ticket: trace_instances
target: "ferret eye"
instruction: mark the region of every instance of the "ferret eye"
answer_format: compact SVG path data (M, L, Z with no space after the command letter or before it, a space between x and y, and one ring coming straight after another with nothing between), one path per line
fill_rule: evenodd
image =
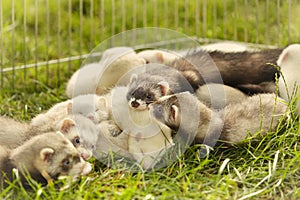
M64 163L65 166L69 166L71 162L69 160L65 160Z
M152 100L152 95L148 94L147 93L146 99L148 100Z
M75 145L79 145L80 143L80 139L81 138L78 137L74 138L73 143Z
M71 159L64 159L62 163L62 169L65 171L69 171L67 170L71 167L69 166L73 163L69 160Z

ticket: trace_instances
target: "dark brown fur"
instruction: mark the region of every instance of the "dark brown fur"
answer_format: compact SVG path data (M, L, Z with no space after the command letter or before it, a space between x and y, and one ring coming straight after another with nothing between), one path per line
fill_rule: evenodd
M247 93L255 93L270 92L269 86L259 85L260 83L265 82L275 82L275 77L277 73L279 75L277 68L273 66L275 65L278 58L282 51L282 49L269 49L256 52L247 52L226 53L215 51L209 53L211 57L214 61L220 71L223 80L225 84L239 88L243 91Z
M196 90L201 85L208 83L223 83L230 86L238 88L248 94L271 92L275 81L275 77L278 70L270 64L276 65L276 62L283 49L270 49L256 52L238 52L228 53L216 51L210 52L200 51L189 53L185 56L170 63L169 66L174 67L180 71ZM269 82L269 85L260 84L263 82Z

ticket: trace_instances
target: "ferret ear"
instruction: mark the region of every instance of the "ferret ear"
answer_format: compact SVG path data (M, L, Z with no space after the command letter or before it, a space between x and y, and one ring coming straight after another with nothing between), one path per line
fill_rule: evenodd
M75 122L71 119L67 118L66 120L65 118L61 127L61 132L64 133L68 133L70 129L70 128L75 126Z
M178 116L179 118L179 109L176 105L172 105L171 108L171 116L173 121L174 119L174 122L178 122L179 121Z
M163 96L167 95L167 94L169 90L169 86L168 82L165 81L161 81L157 84L160 86L161 92Z
M54 153L54 150L51 148L50 148L46 147L48 148L43 148L40 152L40 156L41 160L46 161L44 162L50 161Z
M72 110L73 106L71 101L69 104L68 102L67 108L67 112L68 114L72 114Z
M137 80L137 74L132 74L130 78L130 83L131 83Z

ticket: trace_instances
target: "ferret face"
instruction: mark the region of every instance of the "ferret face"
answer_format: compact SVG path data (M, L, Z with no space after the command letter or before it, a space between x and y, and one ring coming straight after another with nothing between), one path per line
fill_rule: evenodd
M73 116L74 120L69 118L64 119L61 129L61 130L79 152L84 160L88 160L92 156L93 152L95 149L95 145L97 140L98 132L97 126L88 119L84 117L78 116Z
M130 107L137 110L144 110L148 108L148 105L156 101L161 97L166 95L169 91L169 87L168 83L164 81L152 82L150 78L150 80L140 80L138 79L142 79L137 77L137 75L133 75L130 82L128 91L126 97L128 101Z
M63 136L64 139L58 138L55 144L51 145L47 148L43 148L40 152L40 156L44 164L45 170L49 175L50 177L55 179L61 176L72 176L76 177L80 175L85 175L89 173L92 169L91 164L83 160L80 154L77 150L68 139ZM60 133L56 133L57 135Z
M178 129L180 124L180 118L179 120L180 112L177 96L173 95L169 95L171 96L166 96L161 98L157 101L149 105L150 110L150 114L157 120L168 126L174 130Z
M160 96L160 93L159 88L148 88L138 87L138 88L130 90L127 95L127 99L130 107L134 109L140 110L144 110L147 109L148 105L153 102L157 100Z

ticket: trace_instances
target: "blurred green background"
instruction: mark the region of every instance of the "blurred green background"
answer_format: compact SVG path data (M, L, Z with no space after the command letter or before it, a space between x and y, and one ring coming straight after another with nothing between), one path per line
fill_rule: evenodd
M75 69L79 68L81 60L74 61L53 65L46 64L42 67L38 67L34 70L21 70L3 73L3 69L28 64L33 64L56 59L68 58L88 53L102 41L124 31L144 27L157 27L171 29L187 35L202 38L240 41L280 46L285 46L290 43L299 42L300 34L300 7L299 0L277 1L266 0L262 1L236 0L196 0L192 1L154 0L135 0L129 1L121 0L30 0L10 1L0 0L0 44L1 88L17 88L21 85L17 81L27 81L33 80L42 82L49 86L54 87L64 82Z

